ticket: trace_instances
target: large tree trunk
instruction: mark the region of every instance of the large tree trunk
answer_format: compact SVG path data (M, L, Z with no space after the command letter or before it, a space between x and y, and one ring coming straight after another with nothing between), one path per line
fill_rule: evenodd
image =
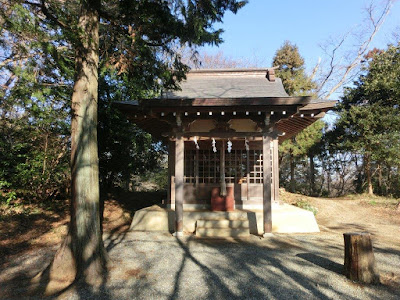
M387 177L386 190L387 194L391 193L392 192L391 179L391 166L388 162L387 165Z
M378 173L378 192L381 196L382 195L384 194L383 189L383 178L382 169L382 165L380 162L377 167Z
M54 282L60 286L79 281L95 285L100 284L106 269L106 254L102 239L100 219L99 179L97 133L98 77L99 16L98 11L100 4L99 0L82 1L81 14L79 20L80 37L79 42L76 46L75 71L75 81L72 99L71 144L71 189L72 193L71 204L71 218L68 235L57 252L52 263L40 276L41 281Z
M327 175L327 188L328 196L332 195L331 194L331 167L330 162L328 162Z

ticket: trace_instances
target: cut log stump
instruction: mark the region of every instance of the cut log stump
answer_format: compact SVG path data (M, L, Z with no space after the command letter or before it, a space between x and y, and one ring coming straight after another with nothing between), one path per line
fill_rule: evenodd
M345 276L351 280L357 281L365 283L377 283L379 280L379 276L376 269L375 257L374 256L370 234L366 232L357 232L355 233L344 233L344 244L345 248L344 269Z

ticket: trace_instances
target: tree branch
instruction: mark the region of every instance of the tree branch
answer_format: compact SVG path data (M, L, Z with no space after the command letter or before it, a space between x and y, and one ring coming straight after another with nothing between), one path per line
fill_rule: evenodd
M372 3L367 9L368 18L372 25L372 31L364 42L359 45L356 56L350 63L345 66L343 66L344 72L341 76L340 80L325 94L324 98L328 98L336 91L345 83L352 72L361 62L363 58L368 51L370 45L376 35L385 21L388 15L391 10L394 0L387 0L386 4L378 18L374 18L374 9ZM320 95L321 92L334 73L336 69L340 68L339 64L335 62L336 58L337 51L341 48L345 41L347 37L347 35L341 39L341 40L334 48L329 56L330 56L329 69L328 73L324 77L317 90Z
M46 5L46 1L45 0L41 0L40 3L32 2L26 0L24 3L25 4L38 8L46 17L48 19L52 21L56 24L65 29L65 28L69 28L66 24L59 20L56 16L51 13Z

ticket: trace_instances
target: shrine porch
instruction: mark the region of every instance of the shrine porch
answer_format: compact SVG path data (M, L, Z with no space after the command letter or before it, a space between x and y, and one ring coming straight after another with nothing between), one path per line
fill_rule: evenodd
M243 210L237 209L231 212L223 211L219 211L199 210L188 207L184 207L183 218L183 231L187 234L192 234L196 232L196 225L197 221L206 219L219 220L231 220L229 221L239 220L248 222L249 233L255 235L263 235L263 210ZM319 228L315 218L312 212L287 204L272 204L272 233L312 233L319 232ZM175 210L154 205L137 211L133 218L130 229L132 231L165 231L174 232L175 228Z

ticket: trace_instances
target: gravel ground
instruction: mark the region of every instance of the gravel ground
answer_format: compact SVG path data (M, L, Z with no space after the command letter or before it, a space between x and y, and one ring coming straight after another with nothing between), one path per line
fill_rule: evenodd
M232 299L388 299L400 299L400 227L398 212L377 207L372 207L358 201L346 200L329 201L325 199L313 199L312 204L319 208L317 219L322 232L317 234L277 234L267 238L252 236L247 239L200 239L193 236L185 236L179 240L164 232L124 232L116 231L111 235L105 235L104 242L112 262L108 278L97 291L83 286L78 287L74 286L53 298L64 299ZM352 282L342 275L344 257L343 232L366 231L371 232L375 255L382 283L378 285L363 285ZM56 247L46 247L30 251L2 265L0 272L0 299L27 299L17 295L24 294L24 288L21 283L32 277L52 260ZM14 298L5 297L6 293Z
M348 280L342 275L343 261L343 237L339 234L326 233L305 235L276 235L266 238L253 237L241 240L229 239L200 239L189 235L178 240L167 233L153 232L129 232L121 236L110 237L104 241L113 263L108 279L99 290L92 290L84 287L71 289L58 296L58 299L400 299L400 288L397 280L400 276L400 249L374 247L378 267L384 279L384 284L374 285L361 285Z

